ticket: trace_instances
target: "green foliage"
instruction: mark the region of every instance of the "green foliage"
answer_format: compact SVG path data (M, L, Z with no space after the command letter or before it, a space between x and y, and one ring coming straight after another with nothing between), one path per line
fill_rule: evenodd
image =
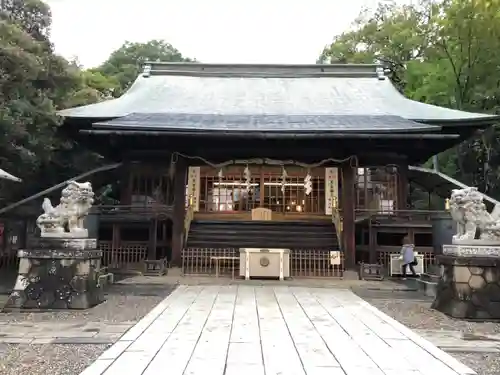
M144 60L181 61L192 61L185 58L173 46L161 41L153 41L146 43L126 43L111 55L103 65L97 69L83 70L76 61L69 62L54 53L50 40L51 13L49 6L39 0L0 0L0 167L25 180L20 188L12 189L10 184L4 184L0 194L2 205L41 190L92 168L104 161L99 156L81 148L74 142L62 137L59 131L60 119L55 112L60 109L94 103L121 95L137 77L140 65Z
M447 0L441 1L423 0L417 4L401 6L392 3L380 5L374 13L363 12L354 24L352 30L335 37L331 45L327 46L319 58L319 62L383 63L388 65L392 71L391 79L409 98L436 105L476 112L500 113L500 78L498 70L500 63L500 23L500 0ZM499 133L495 128L477 137L439 155L440 170L465 183L477 186L483 191L500 199L500 160Z
M99 73L115 82L114 90L112 93L115 97L121 95L134 81L140 72L142 64L147 61L178 62L189 62L194 60L185 57L176 49L168 43L158 40L152 40L146 43L138 43L126 42L117 50L112 53L108 59L97 69L93 70L93 72Z
M76 62L69 62L54 53L50 40L51 13L49 7L41 0L0 0L0 167L24 179L23 189L10 189L1 192L1 198L7 201L38 191L93 167L103 161L95 155L79 148L74 142L61 138L58 132L60 121L55 113L58 109L93 103L119 96L134 82L144 61L195 61L185 57L171 45L163 41L155 40L144 43L127 42L117 50L98 68L85 70ZM318 61L328 63L367 63L382 62L391 69L393 82L410 98L432 104L478 112L500 113L500 81L498 69L500 65L500 0L447 0L441 1L423 0L418 4L399 6L394 3L383 3L372 13L363 10L351 30L335 37L332 43L325 48ZM473 184L494 197L500 198L500 153L498 130L492 129L475 138L439 155L440 170L468 184Z

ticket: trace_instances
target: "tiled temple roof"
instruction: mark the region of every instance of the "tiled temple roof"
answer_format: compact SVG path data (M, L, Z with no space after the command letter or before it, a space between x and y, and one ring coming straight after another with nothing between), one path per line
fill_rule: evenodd
M59 113L67 119L86 119L91 120L116 119L107 125L144 127L165 128L179 127L235 131L243 129L265 130L270 128L274 130L311 131L339 130L344 131L432 131L440 128L413 123L417 122L438 125L490 124L500 120L499 116L467 112L435 106L408 99L396 89L380 67L372 65L237 65L183 63L150 63L127 92L119 98L85 106L63 110ZM372 126L367 122L373 120Z

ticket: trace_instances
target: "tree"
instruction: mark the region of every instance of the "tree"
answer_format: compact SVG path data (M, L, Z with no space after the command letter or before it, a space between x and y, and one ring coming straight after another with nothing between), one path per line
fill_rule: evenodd
M381 62L389 65L392 71L391 80L410 98L431 104L470 111L494 113L499 111L499 96L500 92L497 68L500 64L500 56L496 53L500 46L500 27L499 0L447 0L439 2L424 0L417 4L402 6L392 4L379 6L373 16L365 11L356 21L352 30L336 37L331 45L327 46L321 55L319 61L326 62ZM500 161L498 135L495 130L490 130L478 137L440 155L440 166L442 170L465 183L477 186L483 191L500 198Z
M81 148L77 143L64 137L59 130L60 120L56 113L60 109L93 103L121 95L136 78L139 72L141 62L146 60L177 61L193 61L184 57L169 44L161 41L151 41L147 43L126 43L119 49L98 69L83 70L77 61L68 61L56 54L50 41L51 12L48 6L40 0L0 0L0 167L24 179L23 188L1 191L1 197L7 202L32 194L66 179L95 167L104 161L100 156Z
M135 80L141 71L141 66L144 62L149 61L176 62L194 62L194 60L185 57L175 48L170 44L160 40L152 40L145 43L138 43L126 42L117 50L112 53L108 59L98 68L90 71L94 73L99 73L106 77L110 78L118 84L112 95L116 97L124 93Z
M429 1L424 1L417 5L411 5L399 6L394 3L380 3L373 14L368 10L363 10L358 18L354 21L353 29L335 37L332 43L324 49L319 59L320 62L329 63L382 63L392 70L391 78L402 90L405 85L406 66L409 62L422 59L430 45L430 38L432 26L430 22L432 15L436 10L436 5Z
M439 54L441 61L448 70L447 79L452 106L454 108L472 111L498 113L500 90L498 86L498 67L500 59L496 52L500 46L500 20L497 9L498 1L493 2L489 0L469 0L465 1L449 0L443 3L442 11L436 17L436 49ZM457 149L458 153L457 161L459 173L459 177L467 183L478 186L481 191L498 197L500 193L498 141L498 131L490 129L471 141L462 143Z
M43 42L48 42L48 36L51 23L51 14L49 6L40 0L2 0L0 4L1 4L0 18L15 24L38 41Z
M24 179L23 189L3 191L2 195L5 200L14 199L26 193L38 191L49 185L59 181L69 172L67 166L74 167L66 154L61 158L61 153L75 150L74 144L58 136L57 130L60 124L56 111L74 102L74 95L85 88L80 71L61 57L55 54L48 38L50 22L50 9L43 3L36 0L6 0L1 3L0 14L0 166Z

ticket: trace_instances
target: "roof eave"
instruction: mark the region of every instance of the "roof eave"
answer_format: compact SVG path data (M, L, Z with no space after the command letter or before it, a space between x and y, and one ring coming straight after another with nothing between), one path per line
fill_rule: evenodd
M138 135L145 136L201 136L205 137L236 138L260 138L258 139L271 138L279 139L288 138L295 138L299 139L323 137L323 138L342 139L440 139L447 140L454 139L458 139L460 136L456 134L444 134L440 133L436 134L418 133L399 133L391 132L383 133L365 132L313 131L278 132L268 131L228 131L220 130L216 131L212 130L183 130L179 129L175 130L170 129L168 130L132 129L102 128L100 129L84 129L80 130L80 134L107 135L113 135L134 136Z
M490 115L492 116L487 116L453 119L410 119L413 121L429 125L444 126L442 127L451 126L467 126L488 127L500 122L500 115Z

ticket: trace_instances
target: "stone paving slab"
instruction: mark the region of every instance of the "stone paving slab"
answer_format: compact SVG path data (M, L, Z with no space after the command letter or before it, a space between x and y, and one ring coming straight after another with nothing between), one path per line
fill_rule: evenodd
M489 353L500 353L500 335L496 334L482 335L484 334L465 334L459 331L440 330L416 330L416 332L424 338L430 341L435 345L447 352Z
M0 344L93 344L97 345L104 344L111 344L117 341L126 331L132 327L135 323L120 323L114 324L94 322L70 323L58 322L56 325L54 322L33 324L22 322L24 323L13 323L0 325Z
M153 375L167 373L171 375L226 375L237 374L296 375L471 375L475 372L409 329L372 306L348 290L314 288L229 285L201 286L181 286L128 331L80 375Z

